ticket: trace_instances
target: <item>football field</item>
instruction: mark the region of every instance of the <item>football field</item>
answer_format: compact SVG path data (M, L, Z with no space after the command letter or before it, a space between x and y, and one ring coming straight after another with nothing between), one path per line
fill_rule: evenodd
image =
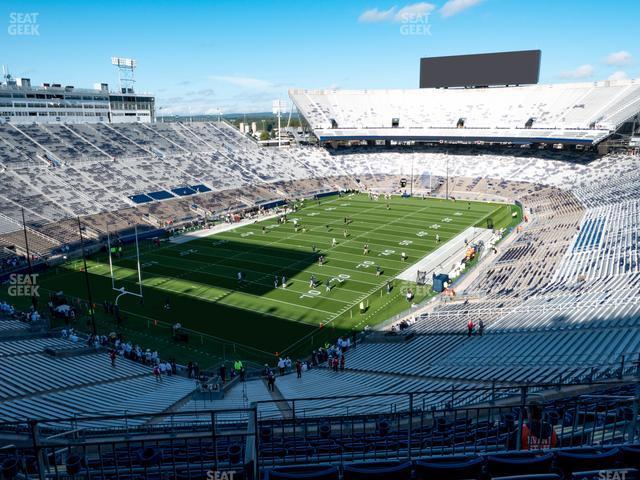
M148 241L140 246L144 303L129 295L121 297L120 306L124 321L122 327L116 327L113 318L101 310L103 300L113 301L117 293L112 290L109 265L104 252L88 260L89 277L99 319L98 326L101 333L122 329L126 336L143 345L169 352L182 360L192 355L211 365L220 358L264 361L277 353L294 356L306 354L329 339L377 324L409 307L406 297L407 288L413 288L417 302L431 295L429 287L416 288L415 283L396 280L397 275L471 226L500 228L512 224L514 207L509 205L437 199L399 198L373 200L362 193L305 201L296 212L288 214L286 224L272 218L183 243L163 242L159 247ZM87 298L86 287L80 260L49 270L38 279L42 291L63 291L65 295ZM127 247L120 258L115 258L113 267L117 287L124 286L131 291L138 291L137 264L133 247ZM176 345L172 342L170 326L179 321L189 334L188 343ZM361 302L366 306L365 312L360 311Z

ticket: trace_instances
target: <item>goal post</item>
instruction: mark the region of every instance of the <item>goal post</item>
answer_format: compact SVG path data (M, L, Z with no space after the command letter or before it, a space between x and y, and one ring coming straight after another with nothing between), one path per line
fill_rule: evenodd
M124 285L117 287L116 284L116 279L113 267L113 249L110 238L111 234L108 230L107 233L107 248L111 281L112 286L112 290L118 292L118 295L116 296L115 305L118 305L118 300L124 295L130 295L138 297L143 301L143 292L141 272L141 267L139 245L137 227L136 225L134 228L135 243L137 276L138 278L138 292L127 290Z

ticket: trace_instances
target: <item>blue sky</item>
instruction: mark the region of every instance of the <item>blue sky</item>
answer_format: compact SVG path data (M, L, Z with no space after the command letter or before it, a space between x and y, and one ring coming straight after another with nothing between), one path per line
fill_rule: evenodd
M133 57L138 61L136 90L156 93L158 106L168 113L214 113L219 107L226 113L270 110L273 98L287 99L287 88L417 88L420 57L526 49L542 49L541 83L588 81L610 78L640 77L640 48L637 41L640 2L629 0L606 2L591 0L432 0L424 3L377 0L258 1L224 0L63 1L3 0L0 4L0 64L7 65L15 77L30 77L33 83L56 82L86 87L105 80L115 89L118 75L110 63L111 56Z

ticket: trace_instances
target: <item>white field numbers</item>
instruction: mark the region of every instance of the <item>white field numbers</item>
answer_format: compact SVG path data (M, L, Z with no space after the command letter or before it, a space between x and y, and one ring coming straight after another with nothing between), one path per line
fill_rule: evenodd
M376 264L375 263L375 262L367 260L356 265L356 268L368 268Z
M346 274L339 274L338 276L331 278L326 281L329 283L342 283L346 280L350 278L350 275ZM303 294L299 297L300 299L307 298L313 298L317 297L322 294L320 291L313 289L306 292L308 293Z

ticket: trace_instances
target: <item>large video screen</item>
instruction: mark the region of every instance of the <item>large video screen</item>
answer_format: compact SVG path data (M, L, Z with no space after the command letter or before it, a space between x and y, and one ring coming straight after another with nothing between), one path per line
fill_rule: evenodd
M420 88L462 87L500 85L538 84L541 54L540 50L507 52L422 58L420 66Z

